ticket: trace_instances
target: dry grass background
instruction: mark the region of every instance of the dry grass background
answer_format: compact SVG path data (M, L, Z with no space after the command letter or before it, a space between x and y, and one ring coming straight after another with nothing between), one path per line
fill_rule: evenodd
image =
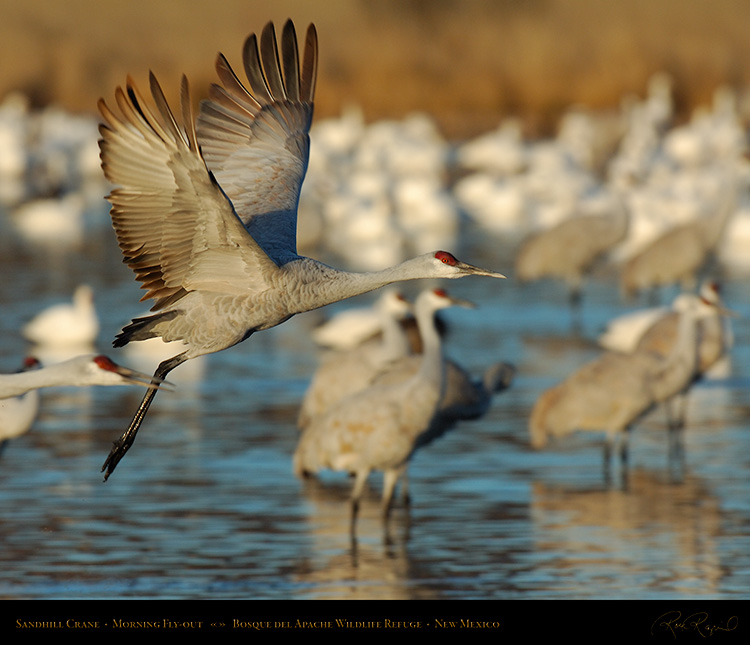
M153 68L171 97L175 95L180 73L187 73L198 96L214 78L213 61L218 50L238 64L243 38L272 19L278 23L292 16L301 32L310 20L317 24L321 46L321 61L316 110L319 117L338 114L346 103L360 103L368 119L399 117L416 110L432 112L450 137L466 137L493 127L507 114L522 116L530 134L548 131L562 110L575 103L599 110L616 107L625 93L644 94L649 76L664 69L674 77L678 105L686 115L694 106L708 102L715 87L726 82L742 89L750 82L750 3L746 0L368 0L63 0L0 0L0 97L12 89L26 91L37 105L55 102L75 111L92 111L99 96L108 97L129 72L141 82Z

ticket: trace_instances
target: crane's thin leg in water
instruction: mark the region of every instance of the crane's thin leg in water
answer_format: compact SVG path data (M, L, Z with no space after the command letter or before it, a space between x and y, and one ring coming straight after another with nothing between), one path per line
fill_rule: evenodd
M356 528L359 511L360 502L366 481L369 476L370 471L366 469L357 471L355 475L355 480L351 495L351 509L350 532L353 539L356 535Z
M611 436L609 434L605 440L603 452L603 471L605 483L612 484L612 462L614 458L615 449L619 458L620 471L623 481L627 481L629 466L629 429Z
M614 437L608 435L605 439L605 442L603 448L603 475L605 483L610 484L612 474L611 469L612 454L615 441Z
M113 447L102 467L102 472L106 471L103 481L106 481L134 442L138 430L156 394L157 389L148 389L128 428L117 441L113 442ZM154 373L152 383L160 383L166 378L167 374L186 360L184 353L164 361L159 365Z
M383 489L382 512L384 522L387 524L389 520L394 502L395 496L395 491L399 480L403 478L406 470L405 464L395 469L385 471L383 481Z
M684 392L677 395L665 403L667 414L668 442L668 468L675 469L678 474L683 471L685 459L684 442L684 430L686 422L686 414L688 394Z

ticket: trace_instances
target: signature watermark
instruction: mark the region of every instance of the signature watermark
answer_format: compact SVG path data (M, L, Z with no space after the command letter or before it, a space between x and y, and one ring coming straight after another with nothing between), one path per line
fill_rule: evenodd
M732 632L738 628L738 616L732 616L723 621L712 621L707 612L695 612L684 617L681 611L669 611L658 617L651 626L651 635L661 632L669 633L676 639L680 634L684 634L689 632L705 638L709 638L721 633Z

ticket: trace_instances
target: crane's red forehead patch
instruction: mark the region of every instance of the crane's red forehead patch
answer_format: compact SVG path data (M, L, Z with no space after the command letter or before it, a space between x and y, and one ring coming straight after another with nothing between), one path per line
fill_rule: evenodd
M435 258L446 264L453 266L457 264L457 260L451 253L443 251L439 251L435 253Z
M116 366L114 362L106 356L102 355L97 355L93 360L96 365L100 368L109 371L116 371Z
M441 288L437 288L433 290L434 294L439 297L446 298L448 297L448 293L443 289Z

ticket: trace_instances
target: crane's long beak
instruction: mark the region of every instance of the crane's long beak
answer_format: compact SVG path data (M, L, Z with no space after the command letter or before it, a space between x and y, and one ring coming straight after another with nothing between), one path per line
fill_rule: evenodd
M124 378L125 380L134 385L143 385L150 389L156 389L169 391L174 389L174 384L161 378L153 377L141 372L118 365L114 371Z
M724 305L717 302L711 301L704 298L701 298L705 304L715 309L720 316L731 318L741 318L742 316L737 312L724 306Z
M466 272L475 275L506 279L506 276L502 274L497 272L493 272L486 269L462 262L458 262L459 268Z
M451 296L450 301L452 305L470 309L476 309L477 305L473 302L465 299L457 298Z

